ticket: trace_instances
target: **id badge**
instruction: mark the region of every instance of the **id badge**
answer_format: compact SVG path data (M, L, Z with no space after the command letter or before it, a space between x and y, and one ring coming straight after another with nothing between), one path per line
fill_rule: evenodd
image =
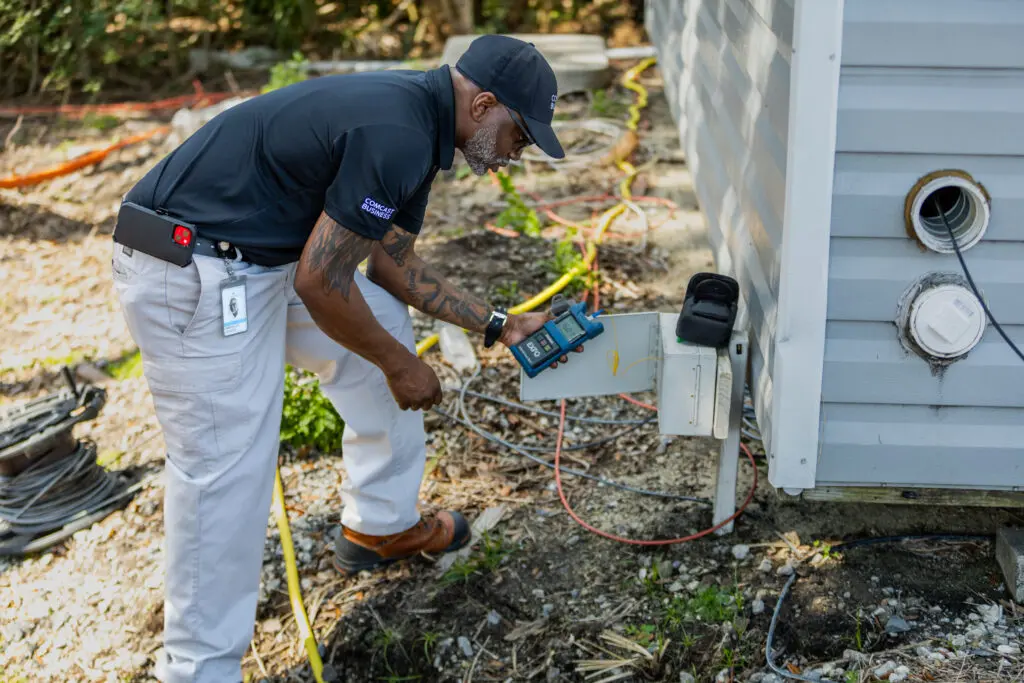
M245 275L229 277L221 282L222 317L224 337L246 332L248 328Z

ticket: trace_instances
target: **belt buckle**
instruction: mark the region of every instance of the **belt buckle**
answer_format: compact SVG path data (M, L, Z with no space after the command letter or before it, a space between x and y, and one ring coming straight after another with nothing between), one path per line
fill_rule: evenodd
M226 241L219 241L214 243L215 249L220 257L238 263L242 261L242 254L239 248ZM227 255L230 250L234 250L234 257L230 259Z

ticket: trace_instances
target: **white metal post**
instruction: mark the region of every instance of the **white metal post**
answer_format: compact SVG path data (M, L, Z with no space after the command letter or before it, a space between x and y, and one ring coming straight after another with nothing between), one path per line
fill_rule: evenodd
M764 369L772 365L772 416L763 421L770 424L769 480L779 489L811 489L816 483L827 312L831 214L834 175L844 0L795 0L793 50L790 84L784 222L780 252L774 358Z
M713 502L713 524L716 525L736 512L736 496L740 450L740 443L748 352L748 336L746 332L733 331L728 351L732 369L732 384L729 408L728 435L721 443L716 470L716 484ZM733 531L734 523L730 522L715 532L719 535L729 534Z

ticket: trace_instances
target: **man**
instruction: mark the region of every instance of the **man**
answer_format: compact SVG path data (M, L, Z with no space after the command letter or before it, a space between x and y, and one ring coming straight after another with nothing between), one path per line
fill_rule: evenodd
M342 450L348 475L342 491L342 532L335 547L335 564L343 573L370 569L424 552L441 553L462 547L471 539L467 521L455 511L422 518L416 507L426 454L422 412L441 401L441 387L432 369L416 356L408 306L485 336L485 344L513 345L544 325L548 313L508 315L450 284L414 252L434 174L451 167L456 147L477 175L508 165L532 142L557 159L564 153L550 125L557 97L554 73L534 46L508 37L484 35L473 42L454 70L444 67L426 72L395 71L316 78L251 99L220 114L159 163L127 195L118 220L112 266L116 290L131 333L141 351L145 373L167 445L165 619L166 680L172 683L241 681L240 663L251 638L277 454L285 362L319 373L321 387L346 422ZM156 231L142 236L133 204L156 212L173 227L176 244L194 249L192 261L182 268L146 248ZM180 232L176 222L194 225L194 233ZM365 278L356 266L369 258Z

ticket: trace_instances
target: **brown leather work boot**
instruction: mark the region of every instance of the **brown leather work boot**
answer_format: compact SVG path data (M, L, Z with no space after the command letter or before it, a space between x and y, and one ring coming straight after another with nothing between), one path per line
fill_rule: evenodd
M373 570L422 553L446 553L460 549L470 541L471 531L467 521L460 513L444 511L434 516L422 518L415 526L403 532L382 536L365 535L342 526L342 533L336 541L334 566L343 574L353 574L366 570Z

